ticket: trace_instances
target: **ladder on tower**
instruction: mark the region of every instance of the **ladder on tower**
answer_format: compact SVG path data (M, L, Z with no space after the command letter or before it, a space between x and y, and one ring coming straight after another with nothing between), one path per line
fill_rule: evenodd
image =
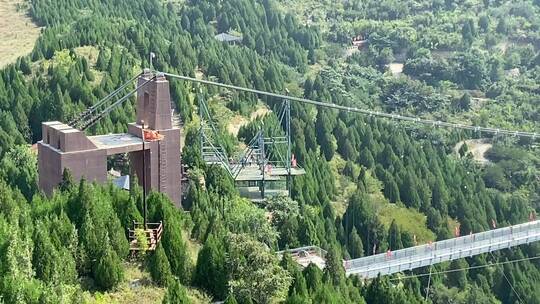
M167 186L167 173L166 175L167 167L167 146L166 141L162 140L160 141L159 142L159 157L160 161L159 168L159 186L160 192L162 192L166 191Z

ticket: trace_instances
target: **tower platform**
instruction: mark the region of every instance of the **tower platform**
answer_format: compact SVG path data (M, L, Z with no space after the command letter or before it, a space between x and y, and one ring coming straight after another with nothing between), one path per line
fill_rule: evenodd
M125 134L115 134L92 136L88 137L91 142L99 149L107 150L107 155L113 155L123 153L128 153L143 150L143 142L142 138L135 136L131 134L123 133ZM145 145L144 149L146 150L150 149L150 146Z

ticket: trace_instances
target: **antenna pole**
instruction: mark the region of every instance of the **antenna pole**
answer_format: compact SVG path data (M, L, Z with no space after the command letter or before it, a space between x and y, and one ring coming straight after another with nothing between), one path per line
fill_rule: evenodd
M286 167L288 172L287 181L287 188L288 194L290 197L291 183L292 158L291 147L291 138L290 127L291 112L290 101L291 100L287 99L285 100L286 104L286 125L287 147L287 157L286 161L287 161ZM286 94L289 95L289 91L290 90L286 89Z
M141 121L142 142L142 148L143 148L142 152L143 158L142 162L142 166L143 192L143 221L144 229L148 228L147 227L147 214L146 193L146 168L145 163L146 153L145 148L144 127L144 121Z
M154 52L150 52L149 57L150 70L151 69L153 69L153 60L156 56L156 54Z
M265 172L267 164L266 160L266 156L265 149L263 128L261 126L259 133L259 147L261 155L261 161L260 159L261 164L262 174L261 197L263 201L265 200L266 184L265 178L266 180Z

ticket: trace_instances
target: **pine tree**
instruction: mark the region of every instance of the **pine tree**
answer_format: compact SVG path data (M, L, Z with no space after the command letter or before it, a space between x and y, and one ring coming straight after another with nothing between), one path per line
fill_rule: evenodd
M463 95L459 100L458 104L459 108L463 111L469 111L471 107L471 98L470 94L466 92Z
M148 206L152 206L152 210L149 210L149 214L164 221L168 225L165 225L161 243L170 263L172 273L176 276L183 282L189 282L191 275L191 266L187 251L186 245L182 236L182 230L177 228L182 226L177 209L172 204L163 194L152 194L148 199Z
M357 232L356 227L353 227L353 229L350 235L349 240L349 252L351 256L351 258L358 258L363 256L364 254L364 250L362 241Z
M331 160L337 148L336 146L334 137L331 132L332 130L332 126L329 118L325 111L319 111L317 116L316 125L317 139L323 153L327 161Z
M505 17L501 17L498 23L496 30L499 34L507 34L508 32L508 25Z
M406 206L412 208L418 209L420 206L420 198L417 191L418 185L416 177L410 170L404 180L399 192L402 199Z
M458 288L462 289L466 287L467 285L467 277L465 269L469 266L465 260L466 259L459 259L451 262L449 268L452 272L448 273L447 277L448 279L448 283L452 286L458 287Z
M238 304L238 301L237 303L236 299L233 294L232 294L228 296L225 301L224 304Z
M24 75L30 75L32 72L30 64L27 57L23 57L20 62L20 68Z
M448 213L448 207L447 205L449 201L449 195L447 189L441 180L438 177L433 188L432 189L432 200L431 205L443 215L447 215Z
M152 279L156 283L161 286L167 286L172 279L173 275L172 277L171 268L169 262L161 244L158 244L156 250L149 257L149 261L148 265Z
M395 220L393 220L390 226L388 234L388 243L390 247L391 250L396 250L401 249L403 248L403 244L401 238L401 233L399 228Z
M462 38L464 42L468 45L471 45L474 39L471 27L469 22L465 22L462 29Z
M162 304L189 304L192 302L191 301L188 296L185 288L181 285L179 280L177 279L173 279L170 283L164 298L162 302Z
M110 246L106 245L106 247L101 255L98 259L97 263L94 267L93 272L93 276L98 287L103 290L109 290L117 286L123 278L123 274L121 262L116 253Z
M481 15L478 22L479 27L481 28L483 32L487 32L489 28L489 17L486 15Z
M227 292L227 282L225 266L225 254L223 246L217 242L213 236L209 237L201 251L199 253L193 279L194 286L195 285L202 288L210 293L216 298L220 299L224 298Z

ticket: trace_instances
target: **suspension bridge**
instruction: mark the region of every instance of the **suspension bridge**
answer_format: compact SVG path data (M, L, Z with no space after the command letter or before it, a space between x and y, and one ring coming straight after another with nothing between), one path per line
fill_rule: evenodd
M224 168L235 182L241 196L248 198L254 202L264 202L265 198L283 195L288 197L292 177L305 174L305 170L298 165L292 152L290 131L291 115L290 101L285 100L277 112L278 123L282 128L283 134L276 131L268 133L261 127L246 145L244 149L235 155L227 152L216 125L206 100L200 94L198 95L200 124L199 128L200 146L201 155L206 164L218 165ZM285 178L286 189L280 189L279 185Z
M255 188L255 193L260 193L260 200L265 201L266 183L280 181L286 177L288 196L291 177L305 174L305 170L300 167L291 151L291 135L290 131L291 115L290 101L374 117L412 123L435 128L441 127L473 131L495 135L530 138L533 142L539 138L539 133L486 127L439 121L387 113L329 103L231 85L169 73L147 70L129 80L104 98L65 125L58 122L43 123L44 130L50 131L40 144L49 148L52 153L39 153L44 160L53 156L66 157L76 152L82 156L91 153L101 152L94 157L98 163L108 155L118 153L139 153L143 162L147 157L145 143L159 151L159 159L153 162L155 169L150 176L154 178L150 183L154 188L171 195L175 201L180 201L181 176L179 151L180 129L173 123L174 117L166 77L268 97L281 101L282 107L277 115L279 124L284 130L278 134L265 134L262 127L235 160L227 153L219 139L212 116L203 98L199 98L201 155L206 163L222 165L239 185ZM538 241L540 237L540 228L538 222L534 222L467 236L345 262L347 274L355 274L368 278L381 274L385 275L470 256ZM130 124L130 134L85 137L84 132L121 105L137 93L137 122ZM60 180L62 170L52 170L46 161L40 161L40 187L52 191L53 186ZM70 165L77 168L83 166L86 170L74 170L79 174L93 173L96 180L104 180L102 166L88 167L87 160L85 165L79 162ZM159 144L153 143L147 134L157 134ZM119 98L128 88L137 79L137 86ZM47 173L56 177L52 182L46 177ZM166 145L167 139L172 139L172 144ZM74 142L68 146L66 139ZM145 189L151 187L144 181ZM144 163L139 171L144 172Z
M400 250L392 251L361 258L343 261L343 265L348 276L357 275L365 279L370 279L382 275L388 275L416 269L458 259L465 258L540 241L540 221L533 221L523 224L477 233ZM479 134L486 134L530 138L533 142L540 138L538 133L470 125L432 120L416 117L393 114L317 101L226 84L168 73L164 73L165 76L190 82L213 86L275 98L284 101L284 115L279 115L280 123L285 119L286 132L284 140L288 145L288 154L284 162L286 171L291 177L290 132L290 101L326 108L396 121L408 122L434 128L438 127L473 131ZM303 266L313 263L321 268L325 268L325 259L326 251L316 246L309 246L286 251L291 253L297 262ZM244 156L256 151L264 157L264 134L258 134L259 141L262 145L257 146L249 144ZM222 150L217 149L211 145L206 145L207 149L202 151L211 163ZM200 112L201 120L210 119L208 113ZM227 168L235 168L221 158L221 163ZM243 168L236 167L236 178ZM261 169L263 182L264 180L264 165ZM264 187L261 196L264 200ZM277 253L282 255L285 250ZM205 132L201 131L203 137Z
M470 257L540 241L540 221L532 221L526 223L450 239L398 250L350 260L344 260L343 265L347 275L357 275L365 279L371 279L377 277L399 273L458 259ZM325 268L325 251L315 246L310 246L277 252L279 256L288 251L298 263L304 267L312 263L321 268Z
M282 195L290 196L290 184L293 177L304 175L305 171L296 161L291 152L291 135L290 131L291 115L291 101L315 106L319 108L325 108L379 118L410 123L435 128L448 128L472 131L479 135L484 134L530 138L533 142L539 138L539 134L535 132L517 131L433 120L387 113L329 103L232 85L165 72L157 72L167 77L182 80L191 83L217 87L239 92L251 93L257 96L266 96L282 102L282 108L276 112L279 124L283 128L284 134L265 134L262 129L253 137L244 150L235 157L228 154L224 144L220 142L220 137L216 129L216 125L211 114L207 103L199 92L198 98L199 104L201 154L206 164L219 165L227 171L235 182L241 196L249 198L254 202L263 202L269 197ZM286 190L276 189L275 185L279 185L283 179L286 179ZM275 189L269 189L268 184L273 185Z

